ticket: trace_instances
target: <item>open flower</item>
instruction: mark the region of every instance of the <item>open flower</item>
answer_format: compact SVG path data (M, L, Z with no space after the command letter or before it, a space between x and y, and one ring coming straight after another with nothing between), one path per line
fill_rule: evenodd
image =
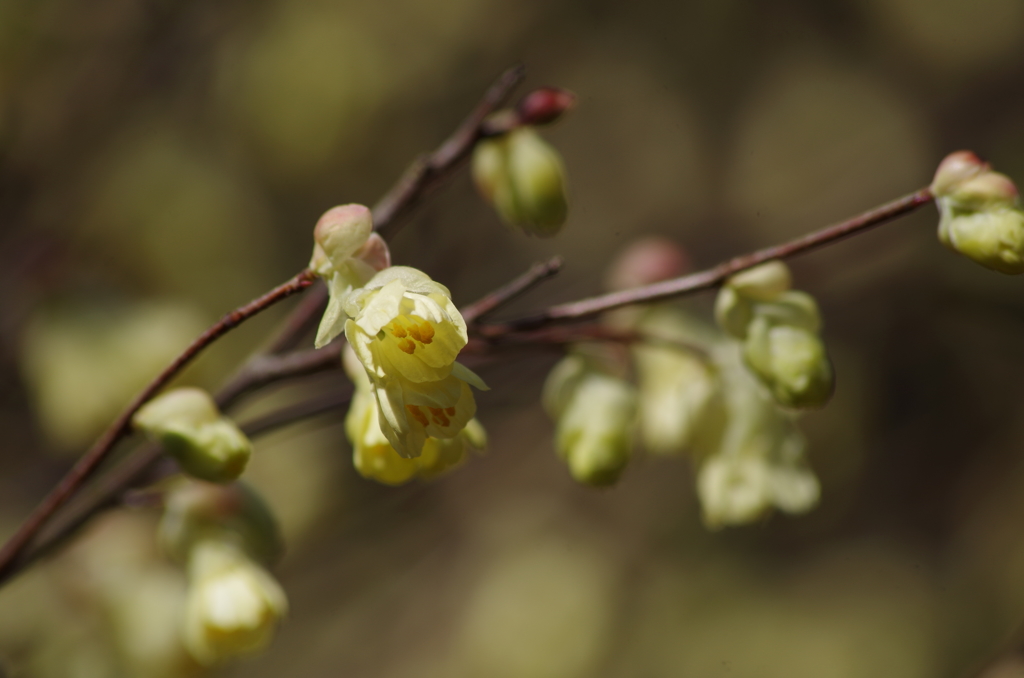
M399 485L416 478L433 478L461 464L470 449L482 450L486 445L486 434L481 424L475 419L470 419L454 438L427 437L418 456L411 458L400 456L381 430L378 407L369 378L351 348L347 346L343 355L343 364L354 384L355 390L345 423L347 435L352 445L354 466L362 476L390 485Z
M479 377L454 360L468 341L465 321L452 302L447 288L431 280L425 273L409 267L390 267L378 273L361 288L347 294L344 310L346 315L345 334L368 378L378 404L381 430L398 454L407 458L419 456L428 437L447 439L455 438L475 414L475 403L469 384L481 389L487 388Z

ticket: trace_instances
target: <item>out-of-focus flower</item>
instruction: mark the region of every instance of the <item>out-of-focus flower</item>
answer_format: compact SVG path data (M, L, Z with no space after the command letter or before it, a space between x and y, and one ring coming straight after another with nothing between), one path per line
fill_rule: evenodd
M233 544L218 540L208 540L196 544L192 549L188 565L189 586L182 629L183 642L191 655L202 664L211 665L259 651L269 643L278 622L287 612L287 600L283 590L270 574Z
M557 422L555 443L558 453L565 459L574 478L579 482L591 485L609 485L617 481L631 457L631 439L637 399L635 388L625 381L598 371L581 356L570 355L553 369L545 385L544 403L548 412Z
M333 207L321 216L314 229L315 244L309 268L327 282L330 296L330 301L319 326L315 344L318 348L324 346L344 330L345 313L343 309L348 295L354 288L361 287L377 272L390 266L390 253L384 240L373 231L372 215L369 209L359 203Z
M284 548L282 536L276 518L261 496L250 486L243 482L221 485L179 478L164 489L164 511L158 527L159 542L166 553L180 562L187 562L196 543L211 540L222 540L234 543L259 562L270 565L280 557Z
M639 400L639 429L645 449L656 454L675 454L700 443L706 432L722 425L722 395L716 368L708 359L687 345L703 348L706 343L702 329L686 315L668 306L647 312L636 325L636 330L646 337L647 341L633 345L633 354L637 373Z
M1019 206L1019 196L1016 186L1008 177L992 170L972 153L962 150L947 156L939 166L931 187L940 211L939 238L943 244L988 268L1009 274L1024 274L1024 214Z
M476 407L469 384L481 389L488 388L477 375L454 360L468 341L465 321L451 300L447 289L417 269L395 266L379 272L361 288L347 295L344 311L348 319L345 324L345 335L366 372L378 404L380 429L399 455L410 459L420 454L428 437L453 439L474 416Z
M801 408L822 406L831 397L834 381L832 366L819 335L821 328L821 316L814 298L803 292L790 290L791 278L788 268L780 261L771 261L738 274L726 281L716 300L715 312L718 323L728 334L744 341L744 357L748 366L769 390L778 402L788 407Z
M705 520L710 527L745 523L758 519L774 507L790 513L806 512L816 505L820 491L818 482L804 461L805 441L794 423L796 415L783 410L767 395L742 363L739 346L734 342L724 342L714 349L714 359L722 376L726 418L717 443L701 464L697 484Z
M556 235L566 220L568 209L564 166L558 152L546 142L529 126L523 126L498 137L481 141L474 149L472 165L473 179L481 195L495 207L504 222L530 235L549 237Z
M206 391L196 388L179 388L167 392L146 403L132 418L133 425L156 439L177 461L184 472L194 477L217 483L231 482L242 474L252 452L252 444L231 420L221 415L214 401Z
M400 485L414 478L432 478L456 467L464 461L470 449L483 450L486 446L486 434L481 424L475 419L470 419L456 437L445 439L427 437L419 456L408 458L399 455L381 431L377 406L368 377L351 348L346 346L343 356L343 364L355 387L345 424L347 435L352 445L354 466L362 476L390 485Z

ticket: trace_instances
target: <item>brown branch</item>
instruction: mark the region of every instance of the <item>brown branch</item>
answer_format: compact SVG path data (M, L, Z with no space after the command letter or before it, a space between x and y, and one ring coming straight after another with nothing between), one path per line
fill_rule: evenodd
M149 485L177 471L177 466L168 460L167 468L153 467L164 458L163 448L150 442L124 459L92 484L86 492L75 497L81 506L71 514L50 522L32 543L34 548L21 552L4 575L4 582L15 577L36 561L52 552L64 543L91 519L104 511L124 505L130 488L143 484ZM252 439L288 425L333 411L341 411L351 398L351 389L327 394L267 414L241 425L243 432Z
M373 216L376 230L388 241L395 235L401 217L407 214L421 202L422 198L446 180L469 156L473 148L480 139L490 135L504 133L507 129L491 129L485 124L488 116L504 103L513 90L524 79L525 69L521 64L507 69L490 88L476 108L446 141L428 156L420 158L411 165L397 184L373 207Z
M309 286L314 279L310 270L304 270L290 280L251 302L229 313L195 340L128 405L87 453L81 457L78 461L35 509L0 551L0 583L6 579L15 561L53 514L75 494L108 456L116 444L131 431L131 418L138 409L155 395L204 349L225 334L249 318Z
M229 409L243 395L267 385L290 378L303 376L341 367L340 356L344 341L336 341L320 349L312 349L280 355L255 355L246 365L245 369L218 391L216 401L221 410Z
M460 312L467 324L471 324L529 290L539 283L552 277L559 272L563 264L562 257L554 257L547 262L534 264L531 268L510 282L468 306Z
M709 289L719 285L732 275L770 260L788 258L835 242L908 213L932 201L933 197L929 188L923 188L911 194L847 220L781 244L736 257L704 271L641 287L607 294L550 307L543 312L505 322L485 325L478 329L485 337L495 337L512 332L538 328L552 323L577 320L629 305L652 302Z

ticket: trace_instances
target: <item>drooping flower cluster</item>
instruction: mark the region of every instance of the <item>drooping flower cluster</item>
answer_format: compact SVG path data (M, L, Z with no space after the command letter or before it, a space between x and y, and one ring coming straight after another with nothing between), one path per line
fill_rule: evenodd
M222 486L183 481L172 486L166 496L166 506L159 530L160 540L168 554L185 565L188 582L181 628L181 639L189 654L202 665L213 665L259 651L269 643L279 620L286 615L288 607L285 593L265 567L281 553L280 535L272 514L255 492L240 484Z
M615 354L605 354L603 361L574 353L554 367L545 386L545 407L556 421L555 445L576 479L587 484L608 484L619 478L631 455L634 424L646 451L662 455L689 454L697 467L697 491L707 525L717 527L754 521L774 508L790 513L806 512L816 505L821 489L805 458L805 441L796 426L797 406L819 405L831 394L831 368L816 332L820 328L815 304L808 295L790 291L790 273L780 262L751 270L729 281L722 291L728 303L719 302L719 317L726 334L702 323L675 308L666 306L615 316L616 326L643 338L630 346L637 387L614 372ZM789 334L810 338L799 342L787 341ZM806 344L815 343L821 348L809 351Z
M454 360L468 341L466 323L451 300L449 290L415 268L391 266L385 243L373 233L370 210L355 204L332 209L322 217L314 232L316 243L310 269L329 280L330 301L318 331L316 346L321 347L343 332L364 372L362 380L352 376L357 388L349 418L350 437L359 450L377 449L373 440L380 433L398 456L410 460L427 453L436 458L435 467L451 456L452 451L439 449L458 439L477 410L470 385L486 390L485 384L475 374ZM372 465L363 467L367 474L392 483L405 481L393 463L388 470L371 471ZM376 406L375 414L367 410L371 397ZM357 459L370 459L357 451Z

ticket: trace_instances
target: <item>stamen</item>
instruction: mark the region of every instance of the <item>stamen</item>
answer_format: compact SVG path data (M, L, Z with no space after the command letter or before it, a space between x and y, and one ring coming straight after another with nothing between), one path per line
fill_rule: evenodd
M454 416L456 413L456 408L454 407L447 407L449 408L445 408L445 412L450 416Z
M396 343L398 348L404 352L410 355L414 353L416 347L414 343L411 339L404 339Z
M429 424L428 420L425 414L421 411L419 407L412 405L406 405L407 409L416 421L425 427Z
M399 338L404 338L408 335L406 328L396 322L391 324L391 332L394 337Z
M443 427L448 427L451 423L450 419L445 414L441 408L427 408L431 411L433 422Z

